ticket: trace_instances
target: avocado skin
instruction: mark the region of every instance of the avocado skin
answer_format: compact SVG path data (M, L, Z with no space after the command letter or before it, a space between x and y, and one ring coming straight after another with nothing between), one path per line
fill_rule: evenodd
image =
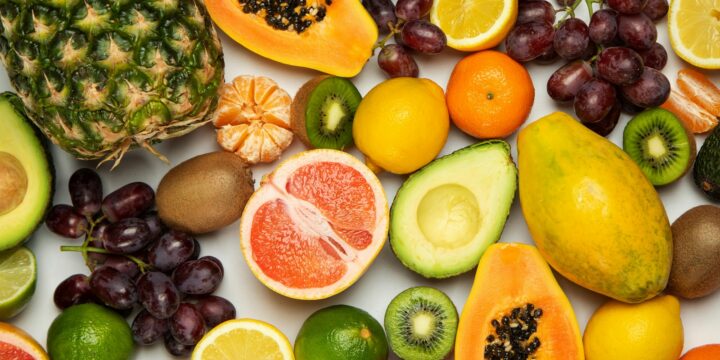
M56 173L55 172L54 160L49 147L49 142L46 137L29 118L26 113L24 104L20 98L13 92L8 91L0 93L0 101L8 101L15 111L33 131L35 136L39 141L43 149L43 152L46 159L48 173L50 174L50 194L49 199L51 199L45 207L40 221L34 226L32 231L21 241L17 244L19 245L27 241L43 223L48 211L52 206L52 199L54 198ZM2 249L2 244L0 244L0 249ZM32 174L28 174L28 176L32 176Z
M693 175L695 183L707 196L716 201L720 201L720 127L716 127L710 135L706 139L704 143L700 149L695 162L693 170Z

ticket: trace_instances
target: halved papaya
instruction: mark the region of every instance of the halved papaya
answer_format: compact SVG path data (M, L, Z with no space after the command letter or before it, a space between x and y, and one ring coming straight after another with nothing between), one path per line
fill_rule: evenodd
M212 19L227 35L246 48L260 55L285 64L315 69L330 74L343 77L352 77L359 73L372 54L372 49L378 39L378 27L359 0L314 0L277 2L254 0L205 0L206 5Z
M558 360L584 360L584 352L579 327L571 304L555 279L548 265L534 246L520 244L498 243L490 246L480 260L471 292L462 312L456 337L455 360L515 359Z

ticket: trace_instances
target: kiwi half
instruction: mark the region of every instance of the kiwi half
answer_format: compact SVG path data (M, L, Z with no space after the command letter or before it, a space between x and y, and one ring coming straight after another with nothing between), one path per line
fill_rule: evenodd
M343 78L324 75L311 79L300 88L291 105L291 127L298 138L307 146L311 148L325 148L341 150L352 144L352 122L356 110L362 98L360 93L350 80Z
M623 137L623 148L638 165L653 185L659 186L669 184L677 180L687 172L695 159L696 151L696 145L694 136L672 112L658 108L651 108L640 113L630 120L624 130Z
M457 310L449 297L442 292L433 288L420 286L405 290L393 299L386 310L384 324L391 348L397 356L404 360L443 360L453 348L458 322Z

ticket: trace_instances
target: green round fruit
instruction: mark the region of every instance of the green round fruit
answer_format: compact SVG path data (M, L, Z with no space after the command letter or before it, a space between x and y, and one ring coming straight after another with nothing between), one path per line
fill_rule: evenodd
M49 329L47 339L47 347L50 357L54 360L83 360L92 359L115 360L125 360L130 358L134 348L131 330L126 321L118 314L100 305L90 303L73 306L65 310L54 320Z
M297 336L294 349L296 360L310 360L314 359L333 360L385 360L388 356L388 347L386 337L382 327L379 322L368 313L360 309L346 305L335 305L320 310L312 314L303 324Z

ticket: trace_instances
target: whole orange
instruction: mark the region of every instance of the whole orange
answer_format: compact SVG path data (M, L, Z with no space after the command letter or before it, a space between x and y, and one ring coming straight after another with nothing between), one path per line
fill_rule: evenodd
M681 357L681 360L715 360L720 359L720 344L712 344L710 345L706 345L694 348L689 351Z
M460 60L456 65L448 81L446 96L448 109L453 123L465 133L478 138L503 138L508 136L518 129L528 116L534 101L535 92L531 77L523 66L505 54L500 52L488 50L479 52L468 56Z

